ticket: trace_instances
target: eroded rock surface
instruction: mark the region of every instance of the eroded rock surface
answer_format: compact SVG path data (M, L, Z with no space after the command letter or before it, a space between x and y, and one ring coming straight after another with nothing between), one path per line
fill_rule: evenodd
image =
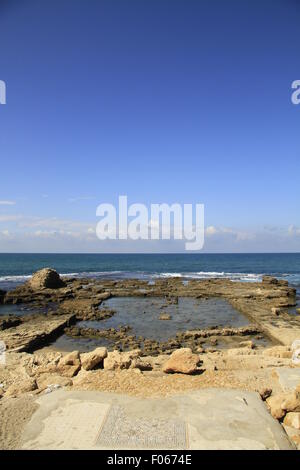
M32 277L29 282L30 287L33 289L40 289L44 288L51 289L55 289L65 287L65 284L60 277L58 273L54 270L50 268L44 268L44 269L37 271Z
M163 372L168 373L174 373L193 374L199 370L200 359L198 354L193 354L191 348L183 348L177 350L172 353L170 357L164 365L163 368Z
M105 347L101 347L97 348L93 351L89 353L80 354L81 364L83 368L84 369L88 371L93 369L97 366L102 365L104 360L107 356L107 349Z
M0 331L0 338L6 345L7 350L28 351L38 347L42 345L60 332L71 323L76 320L74 315L64 315L51 317L42 315L35 318L33 318L18 325L4 330L5 331Z

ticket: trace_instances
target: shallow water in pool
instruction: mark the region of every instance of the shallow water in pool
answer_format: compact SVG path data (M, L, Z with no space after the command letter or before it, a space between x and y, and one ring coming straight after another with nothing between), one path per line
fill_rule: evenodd
M211 299L198 299L187 297L182 297L178 299L178 304L167 304L165 298L122 297L114 297L102 303L101 308L105 307L113 310L116 312L112 317L105 320L97 321L83 321L78 324L82 327L102 329L115 328L126 325L130 325L132 329L130 333L137 336L141 336L156 340L163 341L175 336L177 332L194 329L201 329L216 326L230 326L239 327L247 325L250 322L244 316L232 307L229 303L222 299L215 298ZM171 320L160 320L159 318L163 313L171 316Z
M115 314L108 319L97 321L81 321L77 323L79 327L101 329L117 328L127 325L131 327L129 334L159 341L165 341L176 336L176 333L188 330L227 326L240 327L250 324L248 319L236 310L225 300L216 298L208 299L198 299L187 297L178 298L178 304L167 304L165 298L154 297L150 298L136 297L114 297L102 303L100 308L107 308L115 310ZM63 350L73 350L88 351L100 346L112 348L113 344L111 340L103 338L75 338L63 335L51 345L55 348ZM167 314L171 316L171 320L159 320L161 314Z
M1 305L0 308L0 318L3 316L11 315L20 317L32 314L45 314L51 311L53 311L57 309L57 305L53 303L49 303L48 305L42 307L38 307L33 305L27 304L11 304Z

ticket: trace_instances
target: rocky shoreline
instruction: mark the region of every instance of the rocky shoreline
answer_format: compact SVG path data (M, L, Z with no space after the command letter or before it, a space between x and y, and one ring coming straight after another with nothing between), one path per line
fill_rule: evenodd
M266 402L273 416L293 429L293 442L300 445L300 391L298 387L288 396L279 385L277 370L284 368L299 370L299 366L293 364L291 345L293 341L300 338L300 316L290 314L288 309L296 306L296 291L285 282L266 276L261 283L232 282L226 279L192 280L183 283L181 279L159 279L154 283L138 280L61 279L57 273L49 268L35 274L30 281L12 291L0 293L0 304L27 306L35 312L20 316L13 315L0 316L0 340L6 344L6 362L0 366L0 409L8 400L47 393L61 387L83 390L112 391L142 396L168 395L182 391L208 387L223 387L257 391ZM166 304L176 304L181 297L191 297L197 299L223 298L250 320L249 325L237 328L217 326L205 329L181 331L166 341L158 341L145 337L138 337L133 334L130 324L117 328L90 328L82 326L77 322L93 320L100 321L111 317L116 313L105 306L105 301L113 297L162 297ZM112 348L99 347L89 352L73 351L67 354L47 347L52 340L63 334L76 338L104 338L112 343ZM258 342L267 337L270 341L269 348ZM162 324L166 325L173 318L161 318Z
M300 337L300 318L288 314L288 308L296 305L295 289L288 286L287 282L265 276L262 283L245 283L214 279L202 281L191 280L185 284L179 279L158 280L153 284L139 280L120 281L89 279L67 279L62 281L55 271L47 269L35 274L31 280L14 290L2 294L0 302L5 305L27 305L41 312L22 316L9 315L0 317L0 335L7 344L8 349L17 349L23 351L32 351L38 343L42 345L47 338L59 333L67 326L66 333L74 337L104 337L113 341L116 349L129 348L134 349L145 343L146 353L151 351L159 353L178 348L182 342L194 350L201 345L200 338L213 337L212 342L217 342L220 337L235 337L241 342L247 334L249 341L253 335L263 335L275 343L289 345L294 340ZM115 312L100 305L112 297L131 297L149 298L158 297L165 299L165 305L176 304L179 297L191 297L197 299L223 298L252 322L246 330L236 328L231 330L215 327L199 333L186 330L162 344L144 337L135 337L130 331L131 325L126 325L119 329L91 329L79 327L76 323L83 320L101 320L111 317ZM160 314L160 319L167 321L166 315ZM36 329L36 343L33 337ZM214 336L210 330L215 330Z

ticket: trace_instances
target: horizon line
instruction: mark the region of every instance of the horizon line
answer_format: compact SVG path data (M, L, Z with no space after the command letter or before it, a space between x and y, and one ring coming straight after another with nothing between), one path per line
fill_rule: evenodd
M93 252L0 252L0 255L39 255L37 254L46 255L180 255L184 254L189 255L250 255L271 254L275 255L280 254L284 255L287 254L300 254L300 251L272 252L273 251L267 252L230 252L195 252L185 251L183 252L155 252L151 253L147 252L109 252L105 253Z

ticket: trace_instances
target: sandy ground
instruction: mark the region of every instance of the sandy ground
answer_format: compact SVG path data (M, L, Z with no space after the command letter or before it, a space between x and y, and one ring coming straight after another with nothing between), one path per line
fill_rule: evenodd
M73 381L73 390L90 390L117 393L121 393L143 398L158 397L164 397L193 390L197 390L210 387L216 388L232 388L253 391L259 391L269 386L271 382L274 389L274 379L271 378L271 371L258 371L254 374L247 371L205 371L202 375L188 376L181 374L171 374L167 375L151 373L136 374L133 370L126 370L118 372L98 370L88 374L84 373L78 375Z
M38 406L34 401L35 398L31 396L21 396L23 397L16 398L2 399L0 402L0 450L18 449L20 444L20 438L26 424L30 419L32 415L36 410Z

